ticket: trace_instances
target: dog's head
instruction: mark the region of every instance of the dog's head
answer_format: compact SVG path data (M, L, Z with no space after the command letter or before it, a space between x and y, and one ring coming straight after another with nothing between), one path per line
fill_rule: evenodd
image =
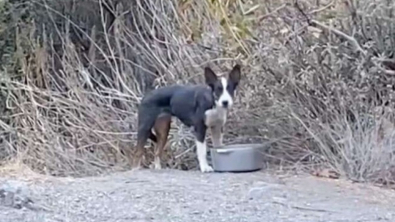
M221 107L226 109L231 108L233 104L234 93L237 87L241 77L240 65L236 64L234 67L226 77L222 77L218 78L211 68L207 67L205 68L204 73L207 86L208 84L211 88L214 96L216 106Z

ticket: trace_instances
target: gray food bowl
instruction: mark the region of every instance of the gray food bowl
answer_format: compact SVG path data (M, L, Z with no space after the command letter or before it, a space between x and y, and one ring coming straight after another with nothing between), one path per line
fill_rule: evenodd
M263 158L264 144L235 144L233 145L225 145L221 147L215 148L210 149L211 159L213 170L219 172L244 172L260 170L263 166Z

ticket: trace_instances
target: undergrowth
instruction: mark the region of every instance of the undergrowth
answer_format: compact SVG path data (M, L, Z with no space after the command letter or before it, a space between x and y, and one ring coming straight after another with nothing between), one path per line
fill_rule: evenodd
M355 181L390 183L395 179L393 138L393 107L394 63L392 59L394 48L394 2L385 0L372 1L332 0L317 1L233 0L214 1L174 0L144 0L33 1L5 1L1 2L0 56L2 67L0 78L0 157L3 163L17 159L37 172L60 176L86 176L110 170L128 169L127 158L135 144L136 108L143 94L153 88L176 83L203 83L202 70L208 64L220 73L226 72L236 63L242 64L242 81L225 131L225 144L256 141L271 145L267 155L272 163L289 164L301 163L309 166L330 168ZM175 120L171 131L170 146L166 153L167 168L192 169L197 167L192 136L186 127Z

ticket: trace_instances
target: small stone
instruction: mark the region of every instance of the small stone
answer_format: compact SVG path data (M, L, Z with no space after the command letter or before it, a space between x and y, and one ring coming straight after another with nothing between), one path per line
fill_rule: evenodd
M248 193L248 197L250 200L257 199L261 198L263 196L264 192L267 192L270 188L271 187L266 187L263 186L259 187L255 187L250 189Z
M33 202L29 197L29 190L27 186L23 183L15 181L9 180L11 181L7 181L0 186L0 204L5 206L12 207L18 209L25 207Z

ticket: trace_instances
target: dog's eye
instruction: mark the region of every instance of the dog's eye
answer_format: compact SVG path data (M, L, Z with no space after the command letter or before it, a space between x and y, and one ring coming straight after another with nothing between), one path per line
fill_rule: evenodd
M218 90L221 91L223 91L223 86L218 86Z

